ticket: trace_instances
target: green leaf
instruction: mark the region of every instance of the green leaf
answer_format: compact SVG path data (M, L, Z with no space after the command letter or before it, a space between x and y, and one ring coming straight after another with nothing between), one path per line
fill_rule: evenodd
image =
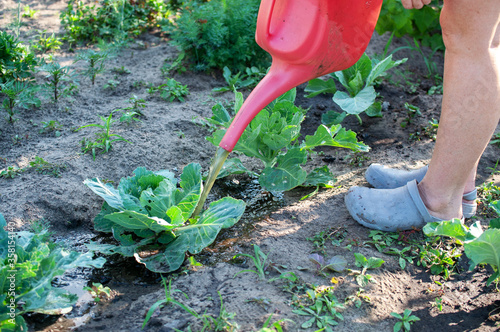
M252 174L252 172L248 171L244 166L239 158L232 158L226 160L222 168L217 177L217 179L223 178L229 175L238 174L246 174L244 173Z
M382 117L382 104L379 102L374 102L365 112L365 114L371 117Z
M390 55L384 59L376 64L371 71L369 75L366 79L366 86L372 86L376 79L384 75L385 75L386 71L387 71L407 61L407 59L397 60L399 61L393 61L392 59L392 55Z
M398 332L402 329L403 325L403 323L401 322L396 322L395 326L394 324L393 332Z
M129 230L136 230L149 229L157 233L164 231L173 229L177 227L176 225L172 225L163 219L155 217L150 217L146 215L138 213L134 211L120 211L122 212L113 213L105 216L105 218L110 220L115 223Z
M347 261L346 261L345 257L344 257L340 255L336 255L329 259L324 267L325 268L329 269L335 272L342 272L346 269L347 265Z
M467 256L472 262L471 267L480 264L490 264L496 272L498 271L500 264L500 229L488 229L481 234L478 238L470 242L464 244L464 249Z
M367 258L363 255L359 253L354 253L355 259L355 265L359 267L364 267L368 266L368 262Z
M315 169L308 174L304 182L300 186L319 186L327 188L333 188L333 185L336 180L332 173L330 171L327 165L320 167Z
M142 256L137 252L133 254L135 258L139 263L143 264L150 270L157 273L168 273L177 270L181 266L184 261L186 250L187 252L188 241L185 241L184 236L178 236L175 240L169 243L164 250L157 254L149 256Z
M332 146L337 147L348 148L354 151L362 151L364 152L369 150L369 147L362 143L357 141L356 137L356 133L351 130L347 131L340 125L336 125L329 128L321 124L312 136L307 135L305 139L305 144L303 147L304 149L311 150L319 146Z
M150 188L143 191L140 196L140 201L141 205L145 207L149 215L153 217L166 218L168 209L175 204L175 194L177 189L170 179L166 179L160 182L158 186L154 191Z
M346 93L342 91L337 91L333 97L333 101L344 111L349 114L353 114L357 115L368 109L375 101L376 95L374 88L371 86L369 86L364 88L358 93L354 96L350 96Z
M446 236L454 238L462 242L467 242L472 240L479 236L477 227L473 229L477 231L474 234L470 232L468 228L462 224L461 219L452 219L454 220L447 221L427 223L423 228L423 232L428 236Z
M180 178L181 180L180 185L182 189L175 193L175 199L176 205L182 212L183 220L187 220L192 214L200 198L202 188L201 167L199 164L192 163L183 168L183 172Z
M304 91L306 94L307 92L306 98L311 98L323 93L327 94L328 93L334 94L337 90L333 79L323 80L319 78L315 78L317 79L310 80Z
M358 61L352 66L342 71L344 78L344 82L340 82L345 86L343 87L349 88L349 85L345 85L345 83L352 81L356 76L360 76L361 81L365 81L369 75L372 70L372 63L369 57L364 53Z
M340 113L330 110L323 114L322 115L321 120L322 124L329 126L336 125L340 124L345 118L348 114L345 112Z
M301 185L306 180L307 172L301 168L301 165L305 163L307 158L307 152L295 147L290 149L283 155L278 156L276 164L272 167L266 167L262 172L259 178L259 182L264 189L271 191L286 191Z
M370 257L368 260L366 267L368 269L374 269L380 267L385 261L382 259L374 257Z

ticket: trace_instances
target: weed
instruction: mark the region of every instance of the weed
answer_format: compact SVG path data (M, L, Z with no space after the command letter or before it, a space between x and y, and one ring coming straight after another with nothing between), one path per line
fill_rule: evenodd
M17 166L10 166L5 169L0 171L0 177L9 178L14 178L26 170L24 168L20 168Z
M130 74L131 72L131 71L123 66L119 67L115 67L111 69L111 71L117 74L122 75Z
M136 117L139 117L141 114L135 111L126 111L124 112L123 112L119 120L121 122L123 122L129 125L133 122L136 121L140 122L142 120L140 120Z
M203 324L201 331L228 332L237 331L238 325L230 321L235 318L235 313L231 313L227 312L222 299L220 292L218 292L219 297L221 305L220 304L219 314L216 318L212 316L204 313L201 317Z
M412 324L421 319L414 315L411 315L412 311L408 309L404 309L403 315L393 312L391 312L391 316L392 316L400 320L395 325L393 331L397 332L402 330L406 332L410 331L411 327Z
M368 259L363 255L359 253L354 253L355 259L355 265L362 268L362 271L349 270L356 275L356 281L360 287L365 287L370 282L374 283L376 282L372 275L365 273L369 270L377 268L381 266L384 262L384 260L375 257L371 257Z
M430 269L430 272L435 275L443 274L445 279L448 280L451 274L456 268L455 266L458 259L461 257L462 253L455 244L443 241L440 237L436 237L421 247L419 254L419 259L417 265L421 265Z
M88 77L91 81L93 86L95 83L95 79L98 74L102 73L105 69L105 62L109 55L109 51L96 51L91 49L87 49L89 50L79 53L76 57L75 63L80 61L84 61L87 65L87 66L82 73L83 76Z
M53 176L54 177L60 177L61 175L61 171L65 169L66 169L67 166L63 164L59 164L51 163L46 161L42 158L37 156L35 156L35 160L30 162L29 164L31 168L34 168L36 172Z
M174 71L179 74L183 73L187 71L186 67L183 65L183 61L185 57L186 52L180 52L177 58L170 63L171 59L166 59L164 64L161 69L162 76L169 77L171 74Z
M21 82L16 80L12 80L2 84L0 82L0 92L6 96L2 104L2 108L7 111L8 115L7 120L12 123L17 120L13 117L17 112L17 107L22 107L28 109L32 107L38 107L41 105L41 101L37 98L35 94L39 90L39 86L32 86L27 82Z
M434 142L436 139L437 132L439 125L438 120L434 119L429 120L428 123L428 124L423 130L424 135L433 140Z
M56 120L51 120L46 122L42 121L41 124L42 126L39 132L39 133L43 133L54 132L56 137L59 137L61 134L59 130L62 129L63 126Z
M405 102L404 107L407 111L407 117L404 119L403 120L400 125L402 128L406 128L416 117L417 115L420 116L422 115L420 109L420 108L408 103L406 103Z
M74 94L78 89L78 87L75 82L75 73L71 71L69 67L65 66L61 67L58 62L54 62L47 64L43 65L39 70L47 73L45 77L47 81L44 85L46 91L50 94L53 101L57 103L60 99Z
M493 182L485 182L478 187L478 191L481 198L481 202L482 202L484 206L486 206L495 201L498 201L500 198L500 186L498 186Z
M441 297L436 297L434 300L434 302L431 302L432 306L432 307L436 307L440 313L443 309L443 298Z
M115 121L112 120L113 112L107 117L100 116L101 120L104 124L92 124L81 126L78 130L85 128L92 127L96 127L102 130L96 134L97 137L95 141L92 141L85 138L81 141L81 148L83 153L92 152L93 158L95 161L96 154L96 150L98 149L102 150L102 153L108 152L112 147L112 143L119 141L124 141L128 143L131 143L118 134L111 134L111 126Z
M103 87L103 89L106 89L115 90L120 83L119 81L112 79L110 79Z
M363 288L359 288L355 295L351 295L346 298L345 300L345 304L353 302L356 308L360 308L363 302L366 303L371 303L371 299L368 295L364 294L364 290Z
M27 5L23 7L24 11L22 14L22 17L32 19L36 18L35 17L36 13L38 13L38 11L33 9L31 9L29 5Z
M188 296L180 290L172 290L171 283L171 279L169 279L168 284L163 276L161 274L162 282L164 287L165 295L165 299L159 300L153 304L150 308L147 313L144 321L142 327L144 329L147 323L157 308L160 308L169 304L173 304L178 306L192 315L197 318L201 317L192 309L188 306L176 300L173 296L174 293L179 292L183 294L187 300Z
M92 283L91 287L85 286L87 287L83 287L83 290L85 290L89 291L95 302L99 302L102 300L111 296L111 290L109 287L105 287L100 283Z
M36 51L44 54L50 51L52 51L59 50L62 43L60 40L60 38L56 37L54 33L51 34L53 35L47 36L46 34L46 30L44 30L44 31L40 33L34 43L32 43L32 48Z
M238 90L243 88L255 86L260 80L263 76L259 74L265 75L265 72L262 73L258 68L254 67L250 68L246 67L247 73L253 74L252 76L243 74L243 76L241 71L234 75L232 75L231 70L227 67L223 67L223 76L228 86L219 88L215 88L211 91L216 92L220 92L233 91Z
M347 154L345 158L344 159L348 162L350 166L357 167L363 167L366 163L368 161L371 159L366 153L360 152L353 152L348 154Z
M188 95L189 91L187 85L183 85L174 79L168 79L166 83L159 85L161 86L155 87L153 86L149 88L147 92L150 94L154 94L159 93L160 97L165 100L172 102L176 99L184 103L184 97Z
M258 332L283 332L282 324L286 322L290 322L294 322L288 319L282 319L275 322L271 324L271 320L273 315L272 313L267 319L264 324L262 328L257 331Z
M241 273L247 272L256 273L259 277L260 280L265 280L266 276L266 270L268 266L266 263L268 256L262 252L259 246L254 244L253 246L254 248L254 256L247 254L238 254L233 257L233 258L237 258L241 256L251 258L254 264L254 266L256 270L247 269L240 271L234 275L236 276Z
M313 316L300 326L305 329L313 327L313 325L322 330L332 332L332 326L338 325L337 319L343 320L343 315L336 310L344 308L343 304L340 304L335 296L331 287L329 287L321 290L317 288L313 290L308 290L307 294L313 302L313 304L307 307L302 305L299 309L293 310L292 312L298 315L305 316Z

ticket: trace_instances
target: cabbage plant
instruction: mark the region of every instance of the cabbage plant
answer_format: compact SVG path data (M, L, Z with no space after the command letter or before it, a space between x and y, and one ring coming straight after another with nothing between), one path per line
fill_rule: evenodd
M179 182L173 173L165 170L154 172L140 166L134 172L134 176L121 179L117 188L96 178L83 181L91 190L105 200L101 210L94 220L95 230L112 234L117 243L111 244L89 243L88 248L106 254L120 254L127 257L133 257L153 272L169 272L177 270L182 264L187 254L196 254L213 242L221 229L233 226L241 217L245 208L245 202L230 197L226 197L210 204L208 208L198 216L191 217L200 197L202 188L201 165L193 163L185 166Z

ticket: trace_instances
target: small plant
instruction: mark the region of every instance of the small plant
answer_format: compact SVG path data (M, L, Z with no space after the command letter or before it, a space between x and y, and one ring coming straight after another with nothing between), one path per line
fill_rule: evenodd
M239 90L243 88L254 86L258 83L261 76L254 74L257 73L261 73L258 68L254 67L250 68L246 68L248 73L253 74L252 76L243 74L240 72L232 76L231 70L227 67L223 67L223 76L228 86L219 88L215 88L211 91L215 92L219 92L234 91ZM265 75L265 71L263 74Z
M247 272L256 273L259 277L260 280L265 280L266 276L266 269L268 268L268 264L266 264L267 258L268 260L268 255L264 254L261 250L259 246L254 244L254 255L244 254L238 254L233 257L236 258L243 256L252 259L254 266L256 270L248 269L242 270L235 274L235 276L241 273Z
M313 316L300 326L305 329L311 328L315 325L318 329L329 332L333 332L332 327L338 325L337 319L343 320L344 319L341 313L336 310L344 308L344 306L338 302L331 288L329 288L322 292L318 292L315 290L310 290L307 292L314 304L306 307L302 305L300 309L292 310L293 313L303 316Z
M0 85L0 93L6 96L2 104L2 108L7 111L8 115L7 120L12 123L17 120L13 117L17 112L17 107L22 107L26 109L33 107L38 107L41 105L41 101L36 97L36 93L39 89L39 86L32 86L27 82L21 82L16 80L12 80Z
M165 295L165 299L159 300L152 305L148 311L144 320L142 327L143 330L147 324L147 323L153 314L157 309L167 305L172 304L176 305L188 312L196 318L200 318L200 316L192 309L189 306L185 305L181 302L176 300L173 295L174 293L179 292L183 294L187 300L188 299L187 295L181 291L176 289L172 291L171 283L171 279L169 279L168 284L163 276L161 274L162 282L164 287Z
M94 229L98 231L112 234L117 244L102 244L92 243L88 245L89 249L99 251L104 254L120 254L126 257L133 257L151 271L167 273L177 270L183 263L188 252L192 255L196 254L213 242L221 229L231 227L239 220L245 209L245 202L227 197L210 204L209 208L197 217L191 217L200 198L202 187L201 166L197 164L189 164L184 169L179 182L171 172L165 171L152 172L142 168L135 169L133 177L123 178L116 190L112 185L103 183L98 179L85 180L84 184L106 201L101 210L94 220Z
M355 115L361 124L361 119L359 115L363 112L372 117L380 117L382 108L380 102L376 102L377 95L375 91L374 86L379 79L387 74L387 71L407 61L407 59L392 61L392 54L380 61L376 59L370 59L365 53L357 63L347 69L330 74L335 79L345 88L346 92L337 90L333 79L323 80L318 78L310 81L305 90L309 98L313 97L322 93L334 93L333 100L344 112L341 114L333 111L329 111L323 115L322 122L327 125L338 124L348 115Z
M63 126L56 120L51 120L47 121L42 121L41 124L41 128L39 132L39 133L43 133L54 132L54 134L57 138L58 137L61 135L60 130L61 130Z
M123 66L119 67L115 67L111 69L111 71L117 74L122 75L126 75L131 73L131 71Z
M176 99L184 103L184 97L188 95L189 91L187 85L183 85L177 81L173 79L168 79L167 82L157 87L151 87L147 90L149 94L154 94L159 93L160 97L165 100L172 102Z
M359 253L354 253L355 259L355 265L363 269L360 271L351 270L356 276L356 281L360 287L365 287L370 282L375 283L375 280L372 275L366 273L367 270L374 269L380 267L384 262L384 260L375 257L371 257L368 259L363 255Z
M0 251L0 283L1 287L0 298L0 330L5 331L28 331L23 315L27 313L41 313L47 315L59 315L70 312L79 296L69 293L65 289L53 287L52 283L55 277L63 274L68 270L78 267L92 267L101 268L105 262L104 258L93 259L91 252L83 254L73 251L69 252L50 241L50 235L46 228L34 232L28 231L15 232L12 223L7 224L4 218L0 213L0 248L5 249ZM12 281L13 271L15 271L15 282ZM11 317L11 313L15 313L15 317Z
M433 140L434 141L436 140L437 132L439 125L438 120L434 119L429 120L428 123L428 124L423 130L424 135Z
M44 174L50 175L54 177L59 177L62 175L60 174L62 170L66 169L66 165L62 164L58 164L52 163L46 161L42 158L37 156L35 156L35 160L30 162L29 164L31 168L35 169L35 171L39 173Z
M325 262L325 260L323 256L316 253L309 255L309 260L315 264L317 268L317 274L323 274L323 270L330 270L336 272L341 272L345 270L347 265L346 259L342 256L338 255L334 256Z
M0 171L0 177L9 178L14 178L26 170L24 168L20 168L17 166L10 166L5 169Z
M271 321L273 314L271 314L267 319L264 324L262 328L257 331L258 332L283 332L282 324L286 322L290 322L294 322L288 319L283 319L276 321L272 324Z
M92 152L93 158L95 161L96 153L96 149L102 150L102 153L107 153L112 147L112 143L119 141L123 141L131 144L131 143L118 134L111 134L111 126L115 121L112 120L113 112L107 117L100 116L101 120L104 124L92 124L81 126L78 130L90 127L96 127L101 129L101 131L96 133L97 137L95 141L88 140L84 138L81 142L82 146L82 153Z
M416 116L421 116L420 108L415 106L408 103L405 103L404 106L407 111L407 118L403 119L403 120L400 125L402 128L406 128L412 121L412 120L416 118Z
M400 320L395 325L393 331L397 332L402 330L406 332L410 331L411 327L412 324L421 319L414 315L411 315L412 311L408 309L404 309L403 315L393 312L391 312L391 316L395 317L395 318Z
M91 295L94 299L95 302L98 302L111 296L111 290L109 287L105 287L100 283L92 283L92 285L90 288L89 286L83 287L83 290L87 290Z
M425 244L421 249L419 253L419 259L418 264L430 269L430 272L435 275L443 274L445 279L448 280L453 272L456 268L456 263L461 256L462 253L455 244L444 241L440 237L436 237ZM429 235L432 233L427 233L425 234Z
M87 66L82 73L82 75L90 79L93 85L95 85L95 79L97 75L102 73L105 69L105 62L109 56L109 52L105 51L97 51L90 49L89 50L82 52L78 54L74 63L76 63L80 61L84 61L87 65Z
M58 37L57 38L53 32L52 35L48 36L46 34L46 30L43 30L38 37L32 45L32 48L36 51L42 53L46 53L50 51L52 51L59 50L62 43Z
M355 295L351 295L346 298L345 303L349 303L354 302L354 304L356 308L360 308L363 302L366 303L371 303L371 299L368 295L364 294L364 290L363 288L359 288Z
M78 90L78 88L75 82L75 76L74 72L70 71L70 68L66 66L61 67L61 65L57 62L54 62L43 65L39 70L47 73L45 77L47 81L44 85L46 91L50 94L52 99L56 103L62 98L72 95Z
M22 17L26 18L33 19L35 18L35 14L39 11L32 9L31 9L29 5L27 5L23 7L24 11L22 15Z
M172 76L171 75L171 73L175 71L179 74L181 74L187 71L186 67L183 65L183 61L185 57L186 52L180 52L178 56L175 60L170 59L166 59L164 64L161 69L162 75L166 77ZM170 63L168 62L173 61Z
M120 83L121 82L113 79L110 79L103 87L103 89L106 89L115 90Z

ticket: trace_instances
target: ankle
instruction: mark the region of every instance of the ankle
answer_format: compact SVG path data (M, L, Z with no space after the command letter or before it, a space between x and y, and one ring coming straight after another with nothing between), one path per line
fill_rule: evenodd
M455 218L461 218L462 214L462 199L460 198L457 203L455 198L451 196L436 195L424 185L421 183L419 183L418 187L421 198L426 207L431 215L438 218L445 220L449 220Z

